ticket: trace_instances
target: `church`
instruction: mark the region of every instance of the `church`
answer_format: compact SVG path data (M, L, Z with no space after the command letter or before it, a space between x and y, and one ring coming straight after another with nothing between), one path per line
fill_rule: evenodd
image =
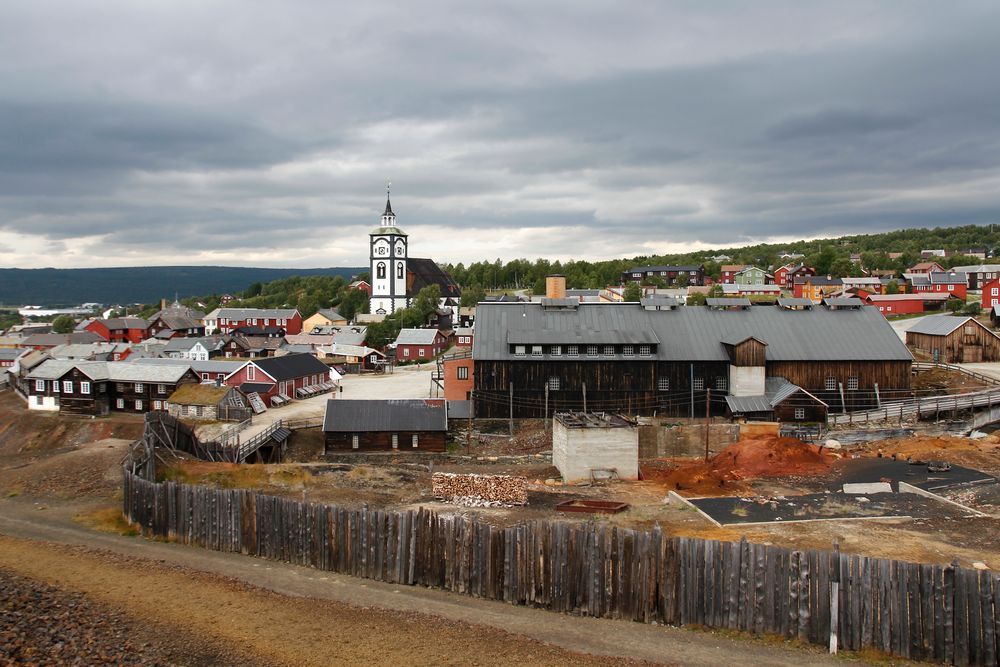
M379 225L370 234L370 265L371 285L370 312L374 314L389 314L409 306L422 288L435 284L440 287L442 307L459 305L460 289L453 279L431 259L410 257L408 253L408 236L396 225L396 217L392 210L388 190L386 205Z

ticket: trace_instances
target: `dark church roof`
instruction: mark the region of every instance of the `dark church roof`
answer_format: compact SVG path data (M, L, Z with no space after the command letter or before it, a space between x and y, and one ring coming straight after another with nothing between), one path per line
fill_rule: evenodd
M383 214L385 216L393 216L394 218L394 214L391 208L391 205L390 200L388 195L387 194L387 199L386 206L385 210Z
M413 280L408 280L407 291L407 296L414 297L425 287L436 284L441 288L441 298L459 298L461 289L448 273L443 270L431 259L409 257L407 261L407 270Z

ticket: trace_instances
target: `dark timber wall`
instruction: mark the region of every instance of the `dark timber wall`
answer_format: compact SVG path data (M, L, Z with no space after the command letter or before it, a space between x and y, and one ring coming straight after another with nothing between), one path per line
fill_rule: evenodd
M602 524L572 524L540 521L503 528L463 517L443 516L424 510L401 512L344 508L273 497L252 491L150 482L133 473L128 465L123 471L124 515L148 534L222 551L241 553L392 583L433 587L466 595L573 614L726 629L826 645L833 629L843 650L873 649L907 658L963 665L993 665L997 663L1000 598L1000 577L991 572L840 554L836 551L797 551L743 541L727 542L664 535L658 527L646 532ZM837 601L837 622L831 622L831 599Z

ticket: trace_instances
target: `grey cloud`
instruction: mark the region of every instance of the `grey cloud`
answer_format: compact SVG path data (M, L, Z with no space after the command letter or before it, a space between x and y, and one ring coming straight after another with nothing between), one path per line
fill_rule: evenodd
M840 138L866 135L875 133L907 130L917 124L917 119L906 115L882 113L861 110L829 109L810 114L791 117L783 120L768 130L768 136L781 140L819 138Z

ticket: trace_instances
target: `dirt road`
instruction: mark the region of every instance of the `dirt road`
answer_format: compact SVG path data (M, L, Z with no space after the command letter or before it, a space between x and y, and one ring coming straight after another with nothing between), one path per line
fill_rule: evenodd
M793 647L771 640L749 640L716 634L603 619L577 618L418 588L383 584L269 561L88 530L70 520L74 506L43 507L23 500L0 499L0 568L84 595L89 599L216 644L230 645L264 664L332 664L441 665L544 664L605 665L630 664L619 656L656 663L715 666L720 664L817 665L844 664L815 647Z

